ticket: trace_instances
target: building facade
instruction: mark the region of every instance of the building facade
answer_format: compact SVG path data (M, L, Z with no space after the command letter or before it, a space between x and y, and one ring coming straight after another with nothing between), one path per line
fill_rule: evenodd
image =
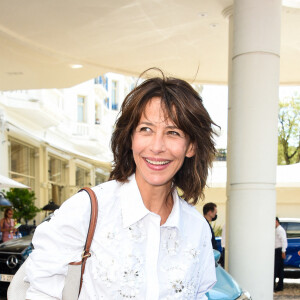
M0 136L1 140L0 151L0 173L28 186L35 192L36 198L35 206L41 208L51 201L59 205L83 186L94 186L108 179L111 167L112 155L110 148L110 138L115 121L124 97L134 86L135 79L116 74L109 73L104 75L70 88L64 89L24 90L0 92ZM43 212L36 217L37 224L44 218Z

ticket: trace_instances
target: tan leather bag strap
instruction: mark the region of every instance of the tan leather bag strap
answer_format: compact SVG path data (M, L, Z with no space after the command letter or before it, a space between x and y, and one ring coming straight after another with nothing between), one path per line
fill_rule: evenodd
M91 256L90 252L90 248L93 238L97 222L98 212L98 203L97 198L93 190L87 187L85 187L78 191L80 192L85 190L89 195L91 203L91 214L88 232L87 235L86 241L82 255L81 268L81 273L79 290L78 297L79 297L81 291L83 279L84 269L85 271L85 266L87 258Z

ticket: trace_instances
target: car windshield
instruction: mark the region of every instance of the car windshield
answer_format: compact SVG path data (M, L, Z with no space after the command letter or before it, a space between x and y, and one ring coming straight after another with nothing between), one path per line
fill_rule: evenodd
M287 224L287 228L285 228L287 233L287 237L290 238L300 238L300 223L294 222L290 222Z

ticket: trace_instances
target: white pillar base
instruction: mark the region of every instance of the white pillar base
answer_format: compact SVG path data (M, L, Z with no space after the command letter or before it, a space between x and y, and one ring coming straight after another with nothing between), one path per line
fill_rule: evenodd
M275 221L274 217L276 208L275 203L276 193L273 185L251 185L246 185L231 186L230 199L228 205L229 209L228 213L229 221L229 232L235 234L229 234L228 239L229 248L228 253L229 258L228 265L231 274L244 289L248 290L254 299L273 299L273 277L275 225Z

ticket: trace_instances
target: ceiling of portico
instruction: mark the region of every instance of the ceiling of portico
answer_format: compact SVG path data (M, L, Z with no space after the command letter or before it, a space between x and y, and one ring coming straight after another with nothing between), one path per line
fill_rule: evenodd
M101 0L23 0L0 1L0 90L51 88L69 87L109 71L138 76L143 70L154 66L159 67L171 75L202 83L227 84L228 47L228 21L222 14L223 10L232 4L233 0L124 0L105 1ZM282 12L281 83L286 84L300 84L300 9L283 7ZM71 65L80 64L82 68L73 69Z

